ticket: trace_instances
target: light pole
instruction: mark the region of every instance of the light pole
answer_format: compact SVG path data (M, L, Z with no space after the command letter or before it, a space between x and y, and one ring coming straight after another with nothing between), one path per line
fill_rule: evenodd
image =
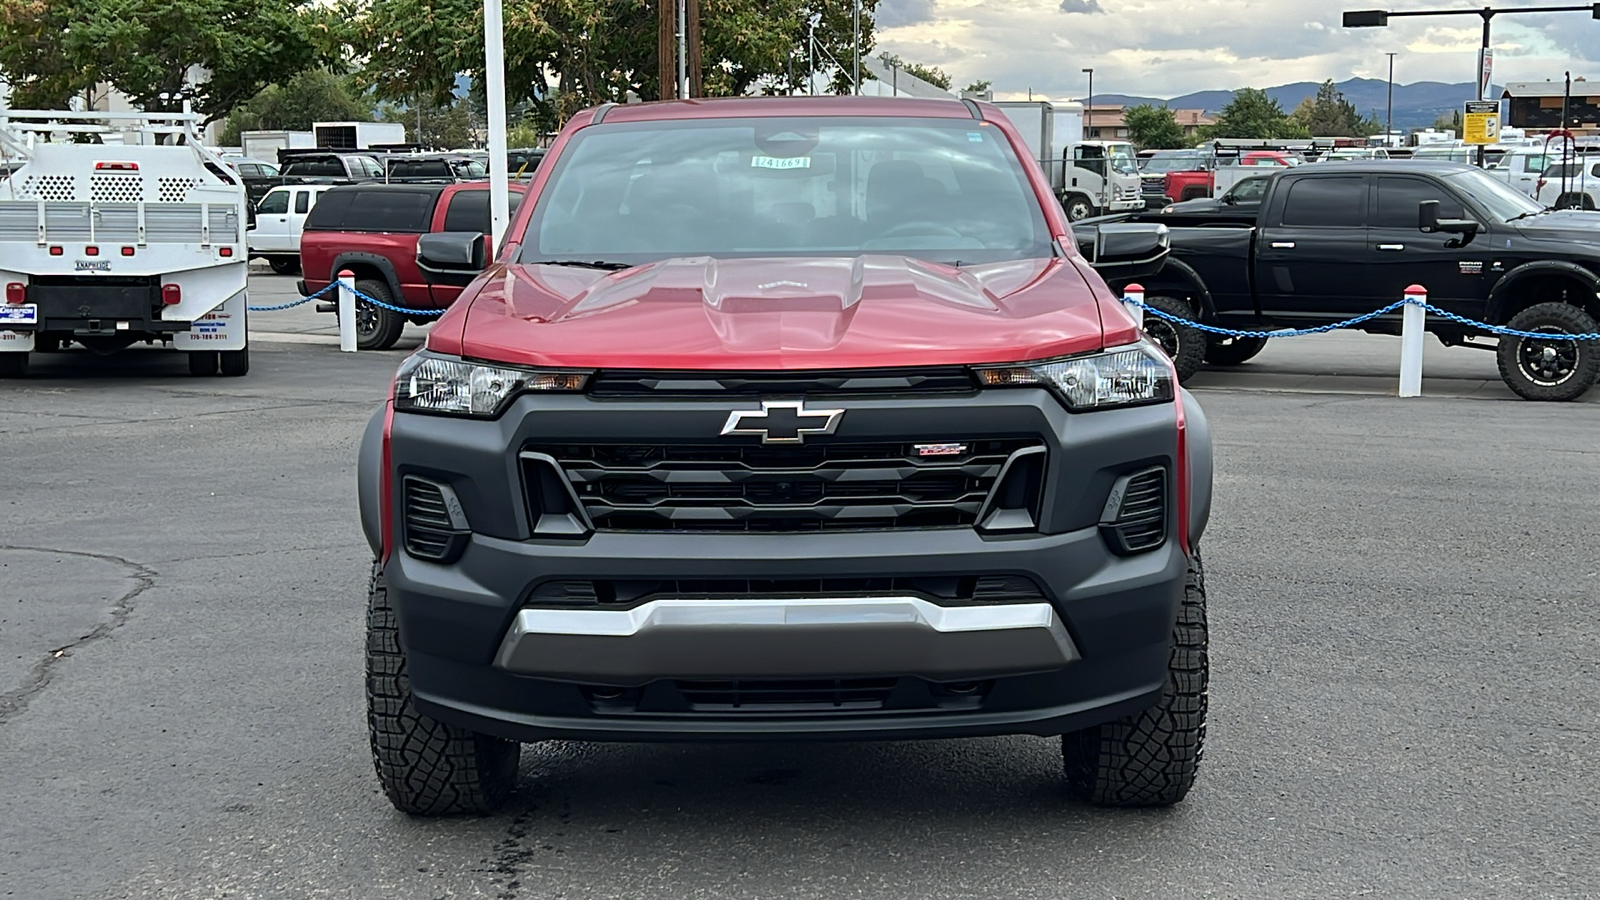
M1388 95L1384 141L1386 146L1390 144L1393 132L1392 123L1393 90L1394 82L1394 58L1397 52L1388 52L1389 69L1388 82Z
M1491 22L1495 15L1550 12L1575 12L1590 11L1594 19L1600 19L1600 2L1583 5L1549 6L1502 9L1485 6L1478 10L1464 9L1417 11L1395 11L1377 10L1347 11L1342 14L1342 27L1387 27L1390 18L1433 16L1474 15L1481 17L1483 24L1479 62L1474 79L1479 88L1474 92L1478 100L1491 99L1487 96L1490 91L1489 79L1484 78L1484 63L1490 47ZM1479 165L1483 163L1483 152L1480 146L1479 155Z
M1092 128L1093 102L1093 79L1094 69L1091 67L1080 70L1088 75L1088 97L1085 106L1085 114L1084 139L1092 139L1093 135Z
M853 69L852 76L853 94L859 96L861 66L860 62L861 40L860 23L861 5L860 0L854 0L853 7Z
M509 224L509 204L507 150L507 129L504 84L503 19L501 0L484 0L485 70L487 114L491 225L490 244L485 253L491 258L495 255Z

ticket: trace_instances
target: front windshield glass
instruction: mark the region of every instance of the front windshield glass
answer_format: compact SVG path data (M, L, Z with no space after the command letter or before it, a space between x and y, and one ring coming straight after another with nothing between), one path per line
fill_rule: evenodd
M1192 171L1200 168L1201 162L1199 155L1168 157L1151 157L1143 161L1142 172L1150 174L1164 174L1169 172Z
M1267 185L1270 179L1266 177L1254 177L1245 179L1237 183L1234 187L1227 191L1226 196L1236 202L1258 202L1264 197Z
M1521 214L1540 211L1545 207L1506 183L1475 169L1447 175L1456 188L1474 200L1498 220L1503 222Z
M1112 169L1123 174L1134 174L1138 171L1136 154L1131 144L1111 144L1109 148L1109 157Z
M521 260L601 260L634 264L674 257L843 256L894 254L940 261L985 262L1051 256L1051 240L1043 214L1018 158L998 127L970 120L832 117L775 117L620 123L582 129L562 153L524 233Z

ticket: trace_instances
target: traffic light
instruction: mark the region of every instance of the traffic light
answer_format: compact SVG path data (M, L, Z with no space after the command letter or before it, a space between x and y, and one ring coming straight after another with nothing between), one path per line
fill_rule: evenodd
M1368 11L1348 11L1343 14L1343 27L1382 27L1388 25L1388 11L1370 10ZM1595 3L1595 15L1600 18L1600 3Z

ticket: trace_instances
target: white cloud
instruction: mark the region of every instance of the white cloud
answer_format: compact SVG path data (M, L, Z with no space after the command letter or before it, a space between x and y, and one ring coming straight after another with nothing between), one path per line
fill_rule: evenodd
M1082 67L1095 67L1095 92L1170 97L1193 91L1387 75L1387 51L1396 51L1396 81L1471 82L1482 29L1473 17L1392 19L1387 28L1342 29L1339 15L1345 6L1376 6L1399 10L1449 7L1434 0L1365 0L1336 3L1325 0L880 0L879 47L914 61L938 64L959 84L981 79L992 79L997 96L1042 96L1058 99L1083 96L1087 86ZM1564 71L1600 78L1600 25L1584 12L1498 16L1494 21L1495 81L1559 79Z

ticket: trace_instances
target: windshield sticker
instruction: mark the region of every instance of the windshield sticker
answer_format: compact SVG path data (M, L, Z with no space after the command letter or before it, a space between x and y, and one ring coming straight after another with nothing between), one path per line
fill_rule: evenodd
M781 170L796 169L809 169L811 165L811 159L807 157L791 157L785 158L761 156L752 156L751 168L777 169Z
M967 135L968 142L979 143L983 142L983 135L979 132L968 132Z

